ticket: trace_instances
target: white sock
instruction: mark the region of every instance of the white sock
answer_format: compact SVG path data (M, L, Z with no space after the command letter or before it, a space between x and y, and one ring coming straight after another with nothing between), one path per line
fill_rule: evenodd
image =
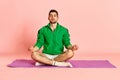
M72 67L72 64L68 62L63 62L53 61L53 64L51 65L57 66L61 66Z
M44 65L44 64L37 62L35 62L35 66L39 66Z

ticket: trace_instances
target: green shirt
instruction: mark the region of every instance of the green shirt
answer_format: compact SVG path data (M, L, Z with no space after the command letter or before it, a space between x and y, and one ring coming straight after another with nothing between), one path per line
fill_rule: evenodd
M40 29L39 29L37 37L37 41L35 45L33 46L36 46L40 49L43 45L43 51L41 52L48 54L55 55L63 53L64 47L64 45L67 49L69 45L70 47L71 45L70 40L70 36L67 28L64 27L58 23L57 24L57 25L54 31L52 31L52 29L50 27L50 22L48 25L44 26Z

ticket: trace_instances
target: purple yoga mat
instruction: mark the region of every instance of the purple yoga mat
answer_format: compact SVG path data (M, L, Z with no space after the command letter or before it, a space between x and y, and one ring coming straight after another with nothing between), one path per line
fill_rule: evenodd
M73 68L117 68L115 66L111 64L108 60L71 60L69 61L73 66ZM66 68L64 67L60 67L45 65L37 66L33 65L35 64L35 61L31 60L19 59L12 62L12 63L7 65L8 67L17 68Z

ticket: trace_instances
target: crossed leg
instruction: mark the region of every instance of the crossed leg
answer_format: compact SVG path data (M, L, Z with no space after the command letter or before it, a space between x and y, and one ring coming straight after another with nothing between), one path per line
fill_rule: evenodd
M32 58L32 59L36 60L36 61L44 64L53 65L53 60L52 60L47 57L45 57L47 56L42 53L36 52L34 52L34 54L33 52L31 56ZM68 60L74 56L74 54L72 50L68 50L66 51L55 58L54 57L54 61L61 62L67 61Z
M60 62L61 61L66 61L70 59L74 56L74 52L72 50L68 50L58 56L53 60L58 61Z
M53 61L48 58L42 53L37 52L33 52L31 56L32 58L33 59L38 62L41 63L45 64L52 65L53 62L51 62Z

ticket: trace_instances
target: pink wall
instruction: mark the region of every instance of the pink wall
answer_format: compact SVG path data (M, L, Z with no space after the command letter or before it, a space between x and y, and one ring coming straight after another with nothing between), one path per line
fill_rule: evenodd
M0 54L5 53L14 53L14 54L18 53L22 54L27 51L27 48L35 43L36 39L37 31L40 27L47 24L48 23L47 16L48 18L48 13L50 9L56 9L59 11L60 17L59 21L60 23L68 28L70 32L73 45L75 43L79 45L79 50L76 52L79 53L120 53L120 4L119 6L120 2L119 0L0 0Z

